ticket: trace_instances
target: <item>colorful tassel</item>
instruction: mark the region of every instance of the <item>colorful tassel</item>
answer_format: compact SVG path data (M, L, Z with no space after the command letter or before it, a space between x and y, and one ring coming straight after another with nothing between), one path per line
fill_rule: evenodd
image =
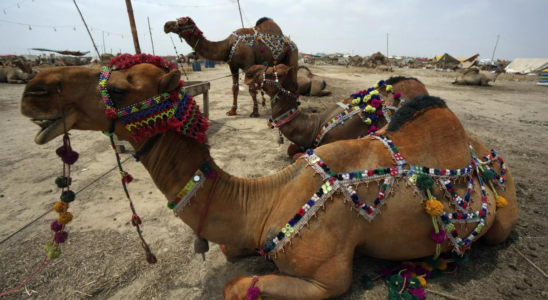
M61 214L62 213L64 213L67 208L68 210L69 204L61 201L59 201L54 204L54 211Z
M444 212L444 207L442 203L440 201L436 200L431 200L426 202L426 212L431 216L437 216Z
M247 294L247 300L260 300L260 289L257 287L251 287L253 288L248 289Z
M122 173L122 177L125 183L127 184L131 183L134 179L128 172L124 171L120 172Z
M508 204L507 200L503 197L502 196L498 196L496 200L496 205L497 209L505 208L504 207Z
M58 220L55 220L51 223L50 227L52 231L57 232L61 231L63 229L63 225L58 222Z
M72 214L69 212L64 213L60 214L58 218L58 222L63 225L65 225L71 222L73 218Z

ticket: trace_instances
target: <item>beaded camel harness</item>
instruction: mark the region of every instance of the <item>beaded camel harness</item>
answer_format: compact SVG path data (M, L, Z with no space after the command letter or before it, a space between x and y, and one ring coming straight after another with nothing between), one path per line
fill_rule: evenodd
M477 158L470 144L471 164L461 169L437 169L414 165L408 165L399 150L388 137L376 134L372 134L368 137L384 144L395 162L396 166L347 173L335 173L327 165L313 150L307 150L306 154L301 157L318 174L324 179L324 184L298 211L281 230L274 239L267 243L259 253L266 256L272 255L276 256L278 251L283 251L286 244L290 244L292 240L317 212L335 193L343 193L345 202L350 201L350 210L356 209L359 215L371 223L392 191L392 186L395 180L405 179L407 185L413 187L414 193L421 195L421 202L426 202L426 211L432 218L435 230L432 234L432 238L437 245L435 258L440 255L441 244L447 239L452 243L456 252L462 255L476 237L483 229L488 211L488 201L485 191L485 183L489 183L494 192L493 182L499 189L504 189L506 167L503 159L499 157L493 149L489 155L481 159ZM370 205L364 203L358 196L352 185L364 183L368 184L375 181L380 185L380 191ZM451 213L445 212L443 205L430 194L429 188L434 185L434 179L438 181L458 211ZM473 212L469 211L469 205L474 181L472 177L475 171L478 177L481 189L482 206L480 210ZM458 196L450 180L469 178L468 188L464 197ZM459 236L455 223L467 223L478 223L473 231L462 240ZM496 161L500 162L501 168L500 174L496 174L488 165ZM497 209L506 206L506 200L495 193L497 200Z
M231 34L237 38L235 42L230 49L228 64L232 61L234 54L236 48L240 42L244 42L247 46L252 47L255 45L255 41L261 41L270 49L275 65L280 56L283 52L284 45L289 45L289 51L286 53L289 57L291 51L298 49L296 44L287 37L285 36L279 36L268 34L258 32L256 27L253 27L254 34L239 35L236 31ZM264 48L260 48L261 52L264 52Z

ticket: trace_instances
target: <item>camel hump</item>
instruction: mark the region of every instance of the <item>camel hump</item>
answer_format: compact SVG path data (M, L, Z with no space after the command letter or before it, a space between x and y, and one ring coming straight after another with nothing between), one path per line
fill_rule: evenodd
M261 18L256 22L256 26L257 26L263 23L264 22L269 21L273 21L273 19L267 17L263 17Z
M402 81L411 80L417 81L418 82L424 86L424 85L421 81L416 78L412 77L398 76L391 76L390 78L386 80L386 84L389 85L394 85Z
M438 97L431 96L427 95L421 95L416 97L415 97L399 109L397 110L388 126L387 131L392 132L397 132L405 123L410 121L421 113L434 108L447 108L445 101Z
M479 74L479 69L475 68L470 68L472 69L467 69L469 70L465 71L463 75L466 75L470 73L474 73Z

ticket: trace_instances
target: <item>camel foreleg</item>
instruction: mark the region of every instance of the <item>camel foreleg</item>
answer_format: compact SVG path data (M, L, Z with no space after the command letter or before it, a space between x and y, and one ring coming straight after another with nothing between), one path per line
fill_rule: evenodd
M252 98L253 104L253 111L250 115L250 117L260 117L260 114L258 110L257 91L256 87L252 87L250 86L249 88L249 92Z
M299 271L308 270L310 274L315 275L306 276L301 273L297 276L291 276L287 274L272 274L263 276L259 276L253 285L259 289L259 296L264 300L270 300L274 299L283 300L316 300L330 298L341 295L347 291L351 284L352 280L352 258L345 255L331 257L331 261L318 265L315 260L307 261L301 261L301 263L288 268L298 268ZM245 276L238 276L227 282L223 290L223 294L226 300L246 300L247 293L251 286L253 281L253 277Z
M239 90L239 78L238 69L239 68L230 66L230 70L232 74L233 83L232 87L233 97L233 104L231 108L226 114L229 115L237 115L237 107L238 109L237 101Z

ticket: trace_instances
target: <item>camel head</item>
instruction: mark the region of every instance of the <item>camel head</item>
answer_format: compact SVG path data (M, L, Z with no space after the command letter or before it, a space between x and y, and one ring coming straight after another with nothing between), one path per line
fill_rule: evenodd
M262 90L271 97L279 93L279 88L272 84L263 84L265 79L275 81L276 79L275 73L277 73L278 81L282 86L283 88L292 92L296 92L297 88L297 83L294 79L293 72L297 71L292 69L294 67L289 67L283 64L278 64L276 67L276 72L274 71L274 67L268 67L265 71L265 66L261 65L256 65L248 69L245 74L244 83L250 87L261 86Z
M67 131L73 129L84 130L109 131L110 119L115 119L115 133L124 139L131 138L131 133L121 123L120 119L106 114L107 109L100 90L99 79L103 73L100 69L81 67L59 67L45 70L39 73L25 86L20 106L20 112L40 128L35 138L35 143L44 144L64 134L64 125ZM115 109L125 108L162 93L174 90L179 86L181 74L179 70L170 71L157 65L164 64L163 60L144 54L136 56L126 54L112 60L109 65L116 64L105 86L106 90ZM156 65L152 62L148 63L135 62L140 58L156 59ZM63 125L63 116L65 121Z

